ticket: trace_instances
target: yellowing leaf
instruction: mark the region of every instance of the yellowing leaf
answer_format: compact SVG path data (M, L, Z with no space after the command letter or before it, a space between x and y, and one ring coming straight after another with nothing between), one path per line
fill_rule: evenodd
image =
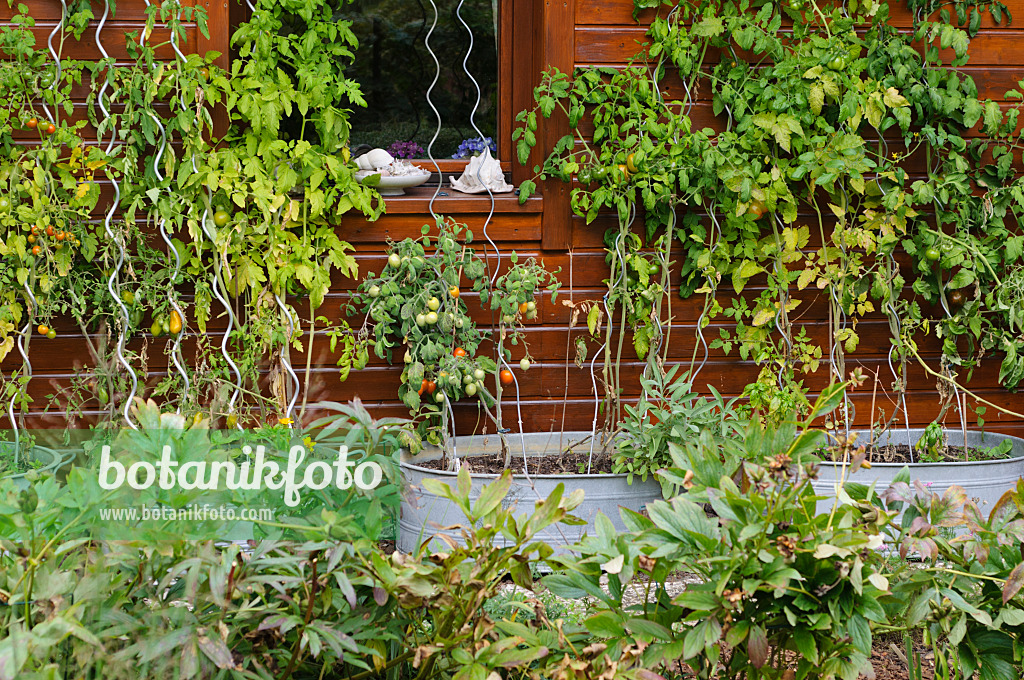
M868 577L868 581L877 588L882 591L889 591L889 582L887 578L882 575L877 573L873 573Z
M620 554L601 565L602 570L610 574L617 574L621 572L624 565L624 555Z
M775 313L774 310L766 309L761 309L753 316L752 324L756 327L760 327L765 325L775 317Z
M908 100L904 97L893 87L889 87L884 94L883 100L886 105L891 108L900 108L909 106Z
M851 554L850 550L829 544L821 544L815 549L814 556L817 559L826 559L834 556L845 557Z

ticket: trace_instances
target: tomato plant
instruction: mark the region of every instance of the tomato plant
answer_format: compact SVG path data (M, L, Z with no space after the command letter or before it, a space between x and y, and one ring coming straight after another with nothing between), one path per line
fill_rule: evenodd
M491 284L485 263L471 247L472 235L464 225L441 220L435 234L428 224L422 229L423 237L390 244L387 264L380 273L366 277L360 285L357 300L367 317L360 335L377 356L393 361L396 351L403 357L402 383L398 395L417 419L422 436L438 444L445 436L443 421L447 411L446 401L473 397L500 424L500 362L512 358L502 350L504 344L522 342L522 334L514 325L497 340L500 356L493 358L480 353L481 346L491 334L479 329L460 290L464 280L479 297L480 303L516 321L521 308L524 314L535 313L534 297L543 285L554 295L559 285L552 275L534 262L520 263L513 253L511 268ZM488 373L496 376L496 390L493 394L484 381ZM497 405L494 415L488 409Z

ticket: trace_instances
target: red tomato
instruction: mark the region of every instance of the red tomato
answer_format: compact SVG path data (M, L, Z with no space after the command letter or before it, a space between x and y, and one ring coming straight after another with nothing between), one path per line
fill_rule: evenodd
M453 356L459 358L466 357L468 354L464 348L458 347L453 352Z

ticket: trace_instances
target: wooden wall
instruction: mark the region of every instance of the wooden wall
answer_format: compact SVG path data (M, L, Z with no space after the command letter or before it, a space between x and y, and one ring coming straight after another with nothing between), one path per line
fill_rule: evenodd
M558 302L541 301L538 320L527 322L526 335L535 367L518 375L523 428L528 431L590 428L595 408L589 365L577 367L570 344L579 330L568 332L569 310L560 301L599 300L604 291L603 279L607 276L602 241L604 229L615 224L613 218L600 218L589 226L570 214L567 188L561 182L551 182L523 207L510 195L499 198L488 231L503 253L505 265L512 249L522 256L536 256L551 268L560 268L564 288ZM513 112L531 105L530 93L543 67L556 66L565 71L584 65L621 65L637 51L645 30L632 19L632 0L502 0L501 46L503 51L502 92L502 160L513 156L506 137ZM313 345L310 400L361 398L377 415L407 415L407 410L396 400L400 369L376 360L341 384L324 339ZM386 241L419 235L422 224L434 222L427 209L429 192L419 191L410 196L387 199L388 214L374 224L360 218L344 219L338 228L343 238L355 244L361 272L381 271ZM1024 35L1019 27L994 26L988 17L972 46L970 65L963 69L974 77L983 96L1002 100L1004 91L1015 86L1024 65ZM881 316L860 322L861 348L846 360L848 370L858 366L879 375L877 407L891 413L896 406L884 391L893 381L886 359L890 344L888 324ZM83 356L70 328L58 328L62 338L33 353L37 373L30 390L40 404L53 387L66 383ZM711 384L727 396L736 395L759 374L756 364L712 350L697 385ZM688 363L696 346L695 327L704 299L682 300L673 295L670 354L673 360ZM934 380L912 365L907 396L912 425L925 425L933 419L939 406ZM465 198L457 194L440 197L434 209L471 224L482 252L481 227L490 204L485 197ZM1024 399L998 387L998 358L992 357L977 370L970 387L997 404L1023 411ZM819 344L828 347L827 299L805 295L799 322ZM319 314L337 318L356 282L338 279ZM637 396L642 365L627 348L622 369L622 383L629 397ZM989 410L985 417L990 429L1024 435L1024 424ZM479 423L475 404L468 401L455 406L460 431L469 432ZM872 386L868 384L853 397L859 420L865 425L872 405ZM694 125L720 127L711 114L709 101L700 102L693 111ZM119 3L118 25L130 23L137 15L139 0ZM805 378L809 389L819 390L829 382L828 366ZM514 394L506 396L506 424L518 430ZM227 23L210 21L215 44L226 45ZM151 383L163 373L161 351L151 349ZM933 366L937 366L939 344L931 337L921 347ZM564 134L564 121L555 121L541 132L550 141ZM1010 0L1010 11L1024 18L1024 0ZM910 25L908 13L893 7L900 25ZM59 418L37 416L32 423L57 425ZM9 372L19 364L15 352L1 367ZM53 0L35 0L32 9L57 6ZM516 165L512 177L519 182L530 173ZM307 358L293 352L292 363L304 367ZM951 426L960 421L952 410L946 417ZM489 324L490 314L475 313L480 322ZM717 325L705 329L708 338L717 336ZM724 304L732 297L727 290L719 296ZM642 25L652 17L650 10L641 15Z

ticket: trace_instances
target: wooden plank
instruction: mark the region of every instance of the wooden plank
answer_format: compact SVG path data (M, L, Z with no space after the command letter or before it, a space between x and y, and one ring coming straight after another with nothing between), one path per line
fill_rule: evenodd
M358 398L369 401L397 400L401 381L400 372L389 366L374 366L351 372L344 382L340 382L337 367L329 365L310 368L308 399L313 401ZM589 363L581 367L564 362L537 362L527 371L515 370L516 386L510 388L514 395L517 388L522 398L585 398L593 394L593 379L602 385L602 366L599 360L592 374ZM713 359L705 363L694 384L695 391L710 396L709 384L725 395L741 395L744 386L757 380L761 368L753 361ZM883 360L848 360L847 369L862 368L868 377L864 385L855 392L870 396L875 391L874 376L878 376L876 407L889 412L902 409L899 402L891 398L892 376ZM66 395L73 376L71 372L36 374L26 387L27 394L38 404L46 404L52 395ZM638 398L641 393L641 376L645 374L646 364L631 358L623 360L618 367L619 385L625 398ZM930 394L938 401L933 382L916 363L908 375L908 383L915 395ZM826 365L816 372L800 376L809 392L818 393L834 382L834 378ZM149 361L148 387L151 391L162 376L175 373L164 357L155 354ZM992 365L976 373L970 384L993 385L999 365ZM292 361L304 385L306 380L304 367L294 354ZM495 392L494 376L490 375L483 380L489 391ZM513 354L514 360L524 355L517 347ZM938 369L938 359L930 362L932 370ZM689 370L689 362L680 365L683 370ZM265 378L269 371L264 367L260 373ZM186 361L194 361L193 355L187 354Z
M544 48L543 69L557 68L564 72L571 72L574 62L575 47L574 42L573 19L575 11L575 0L544 0L544 12L541 33ZM571 239L571 222L567 219L570 203L570 189L562 182L554 178L542 182L541 190L545 197L546 208L543 219L543 249L548 250L565 250ZM550 149L560 138L569 133L568 119L560 110L545 122L541 130L543 148Z
M142 25L118 21L107 21L102 37L103 45L112 59L128 60L130 56L127 49L128 33L134 31L136 42L141 31ZM64 43L63 59L87 60L94 61L101 59L94 31L87 31L82 37L80 41L68 40ZM155 54L158 60L170 61L175 57L170 42L170 30L157 26L150 37L149 42L156 47ZM56 24L38 24L30 30L34 37L38 49L45 49L51 31ZM198 33L194 26L185 24L187 32L186 39L179 45L184 53L195 52L197 47L196 37ZM58 44L58 37L53 42Z
M603 27L577 26L575 33L575 63L624 63L629 61L642 50L642 44L648 41L643 27L629 26ZM1020 47L1024 32L1018 29L981 29L970 44L971 66L989 65L1000 66L1011 64L1020 59ZM705 59L706 64L716 63L721 59L718 50L710 48ZM942 50L939 55L947 65L953 60L952 50ZM923 46L915 43L915 49L923 53Z
M35 19L37 23L55 23L60 20L63 12L61 4L55 0L18 0L9 6L7 2L0 3L0 23L7 23L16 15L18 6L23 4L27 9L26 14ZM113 20L124 22L132 22L145 23L147 16L147 5L143 2L124 1L117 2L110 0L111 15L108 21ZM95 17L93 24L88 30L94 30L95 25L103 15L104 2L100 0L92 0L92 10ZM194 6L196 0L180 0L181 5L187 7Z
M510 80L506 91L509 100L502 105L508 107L501 112L509 121L503 134L508 145L507 159L517 159L517 153L511 137L515 125L514 118L520 111L532 109L533 105L532 89L539 76L542 67L540 63L543 45L536 38L536 27L540 25L541 3L534 0L503 0L498 6L512 8L513 22L502 29L509 38L509 44L502 43L501 61L509 66L508 72ZM537 149L525 164L513 163L511 169L512 184L518 185L533 176L532 167L543 158Z
M643 9L634 20L633 14L634 8L633 0L577 0L576 25L611 25L630 26L638 24L648 26L656 15L664 16L672 8L668 4L656 9ZM904 28L913 27L914 19L913 15L903 3L888 2L890 20L889 25ZM1016 17L1024 16L1024 0L1009 0L1005 3L1010 13ZM982 12L981 27L986 28L998 28L999 26L988 12ZM784 14L784 25L791 25L788 15ZM1004 16L1002 27L1008 24Z
M196 30L196 46L195 50L200 56L205 56L212 52L220 54L214 61L215 65L225 70L229 68L230 50L230 24L228 0L193 0L197 6L206 9L207 17L208 37ZM212 113L214 137L222 137L227 132L229 125L228 114L225 104L215 106Z

